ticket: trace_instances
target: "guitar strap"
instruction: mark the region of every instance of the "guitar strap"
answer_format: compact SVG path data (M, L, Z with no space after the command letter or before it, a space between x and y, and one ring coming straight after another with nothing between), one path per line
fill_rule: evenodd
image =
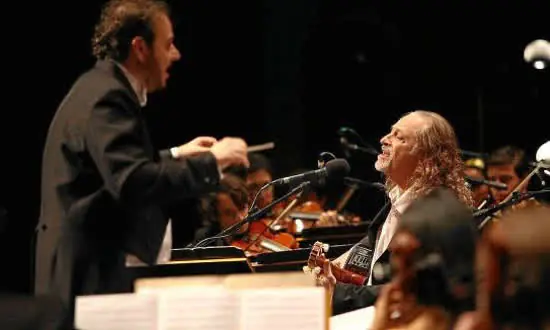
M369 278L370 274L371 265L373 257L375 244L381 231L382 225L388 212L391 208L391 203L388 202L378 213L373 220L366 236L359 242L353 246L343 268L366 277ZM375 234L374 241L372 238L373 234Z

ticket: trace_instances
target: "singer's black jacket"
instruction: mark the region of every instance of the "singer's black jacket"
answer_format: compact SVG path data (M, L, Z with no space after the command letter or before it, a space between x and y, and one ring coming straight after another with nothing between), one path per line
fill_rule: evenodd
M168 220L163 211L164 203L214 190L219 182L219 173L215 157L209 152L182 160L171 159L168 151L159 152L154 149L143 118L137 96L121 69L113 61L98 61L92 69L80 76L58 109L49 129L43 155L41 190L41 210L37 232L35 268L35 292L41 294L57 294L71 310L75 295L124 291L131 287L130 279L125 277L125 256L129 252L150 265L156 261Z
M382 283L377 282L373 277L373 285L367 285L359 286L352 284L337 283L334 290L332 302L332 309L333 315L339 314L366 307L374 305L379 293ZM382 208L374 218L369 226L367 234L358 244L363 245L374 251L377 236L380 226L384 223L392 205L388 202ZM376 260L372 260L369 262L385 263L389 263L390 252L387 250Z

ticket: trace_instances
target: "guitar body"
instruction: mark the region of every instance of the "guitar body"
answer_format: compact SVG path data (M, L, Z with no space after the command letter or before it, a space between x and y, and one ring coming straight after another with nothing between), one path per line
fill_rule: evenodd
M338 267L330 262L330 268L332 273L338 282L359 285L363 285L367 282L367 277L363 275ZM320 242L315 242L310 253L307 264L311 268L319 267L323 268L324 263L326 259L324 256L324 252L328 249L328 245L324 244Z

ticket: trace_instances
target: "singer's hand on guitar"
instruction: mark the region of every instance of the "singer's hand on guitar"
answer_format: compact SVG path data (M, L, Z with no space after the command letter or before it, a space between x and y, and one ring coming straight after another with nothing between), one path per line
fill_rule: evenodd
M319 286L324 286L331 294L337 281L337 280L333 274L330 265L330 260L326 259L323 264L322 268L318 266L312 268L308 266L303 266L304 273L311 275L315 280L316 284Z
M328 291L331 302L334 290L337 281L332 273L330 265L330 260L326 259L324 262L323 267L316 267L312 269L306 266L304 267L304 271L307 272L309 271L315 278L317 286L322 286ZM308 270L305 269L308 268Z
M330 260L326 259L323 265L322 273L320 274L319 279L319 283L325 287L329 292L331 295L334 290L334 286L335 286L337 281L335 277L332 273L332 271L330 265Z

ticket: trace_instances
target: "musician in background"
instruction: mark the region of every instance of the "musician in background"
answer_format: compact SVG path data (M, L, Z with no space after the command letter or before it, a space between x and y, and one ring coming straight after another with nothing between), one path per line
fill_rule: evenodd
M465 175L474 179L486 179L485 170L485 164L483 160L479 158L473 158L465 160ZM480 206L483 203L491 199L488 186L485 184L470 184L472 192L473 201L476 208Z
M248 207L248 193L245 182L242 178L230 173L224 173L224 177L220 181L219 188L214 192L202 197L200 201L200 214L202 215L203 227L196 231L193 245L205 238L214 236L218 234L223 230L242 220L247 215ZM212 246L226 246L231 245L232 241L240 239L245 235L249 224L245 224L236 231L235 235L218 239L207 245Z
M529 164L524 150L518 147L511 145L507 145L496 149L490 153L486 163L488 180L502 183L507 185L507 189L503 190L503 189L490 188L490 191L495 203L501 203L526 177L529 173ZM527 191L527 185L524 185L519 191L520 193Z
M273 170L270 159L262 153L251 153L249 156L250 165L246 171L246 177L245 177L247 189L249 193L249 205L257 193L261 188L273 180ZM260 210L274 201L274 191L272 185L261 192L256 201L256 205Z
M388 247L399 223L401 215L413 200L427 194L435 188L445 186L455 193L458 199L472 208L473 201L464 179L464 165L459 152L457 139L453 128L447 120L437 113L419 110L404 115L393 125L390 132L380 140L382 151L375 164L375 168L385 176L389 200L370 224L366 237L347 252L332 262L337 266L348 269L356 260L355 255L362 255L367 257L358 259L368 260L352 266L369 278L363 287L351 284L337 283L320 273L320 269L314 269L313 274L332 291L333 313L337 314L372 305L376 299L381 285L386 283L372 278L372 268L375 263L388 264L390 255Z

